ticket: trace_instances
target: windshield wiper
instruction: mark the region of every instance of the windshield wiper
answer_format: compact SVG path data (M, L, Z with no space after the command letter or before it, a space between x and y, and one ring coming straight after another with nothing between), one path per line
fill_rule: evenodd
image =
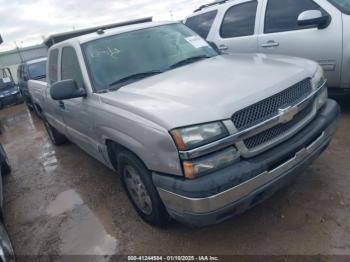
M195 56L187 58L176 63L170 66L169 69L173 69L181 66L196 62L197 61L209 58L211 58L211 56L205 55L198 55L200 56Z
M150 76L162 73L164 72L160 70L155 70L151 71L145 72L133 74L120 79L116 81L109 84L109 87L111 88L107 89L111 91L119 89L122 85L120 84L123 84L133 82Z

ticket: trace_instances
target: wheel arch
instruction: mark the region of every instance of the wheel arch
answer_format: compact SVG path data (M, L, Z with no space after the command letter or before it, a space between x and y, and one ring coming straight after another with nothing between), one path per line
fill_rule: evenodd
M119 143L112 139L108 138L109 139L105 139L105 145L107 150L107 154L110 162L115 170L119 171L119 165L117 157L118 153L123 152L121 151L126 151L130 153L136 157L148 170L149 168L145 162L146 161L143 161L141 157L131 149Z

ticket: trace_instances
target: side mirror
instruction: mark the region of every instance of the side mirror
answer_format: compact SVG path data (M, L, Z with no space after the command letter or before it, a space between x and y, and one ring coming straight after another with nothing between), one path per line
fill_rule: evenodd
M297 20L299 26L312 26L312 25L316 26L320 29L326 28L329 24L330 18L328 15L323 15L321 11L319 10L309 10L303 12L299 15Z
M63 80L55 83L51 86L50 91L51 98L55 100L64 100L82 97L86 97L86 93L85 89L82 88L78 88L77 84L74 80L68 79L70 80Z

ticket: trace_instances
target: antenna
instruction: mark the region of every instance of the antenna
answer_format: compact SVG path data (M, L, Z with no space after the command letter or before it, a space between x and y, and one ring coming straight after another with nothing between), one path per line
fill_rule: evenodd
M97 30L97 34L100 35L104 34L104 30L101 28Z

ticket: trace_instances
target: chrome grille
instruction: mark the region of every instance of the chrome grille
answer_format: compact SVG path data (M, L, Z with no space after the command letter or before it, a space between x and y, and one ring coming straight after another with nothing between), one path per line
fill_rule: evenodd
M311 93L312 89L311 83L311 79L308 78L298 83L283 91L268 98L250 106L243 109L235 113L232 117L233 122L238 130L242 130L248 128L264 121L278 114L278 110L285 107L292 106L296 104L305 98Z
M305 118L311 113L313 109L313 104L310 100L310 104L305 108L297 114L295 116L292 120L284 124L280 124L272 128L262 132L243 141L245 145L248 149L252 149L262 145L276 138L281 136L287 132Z

